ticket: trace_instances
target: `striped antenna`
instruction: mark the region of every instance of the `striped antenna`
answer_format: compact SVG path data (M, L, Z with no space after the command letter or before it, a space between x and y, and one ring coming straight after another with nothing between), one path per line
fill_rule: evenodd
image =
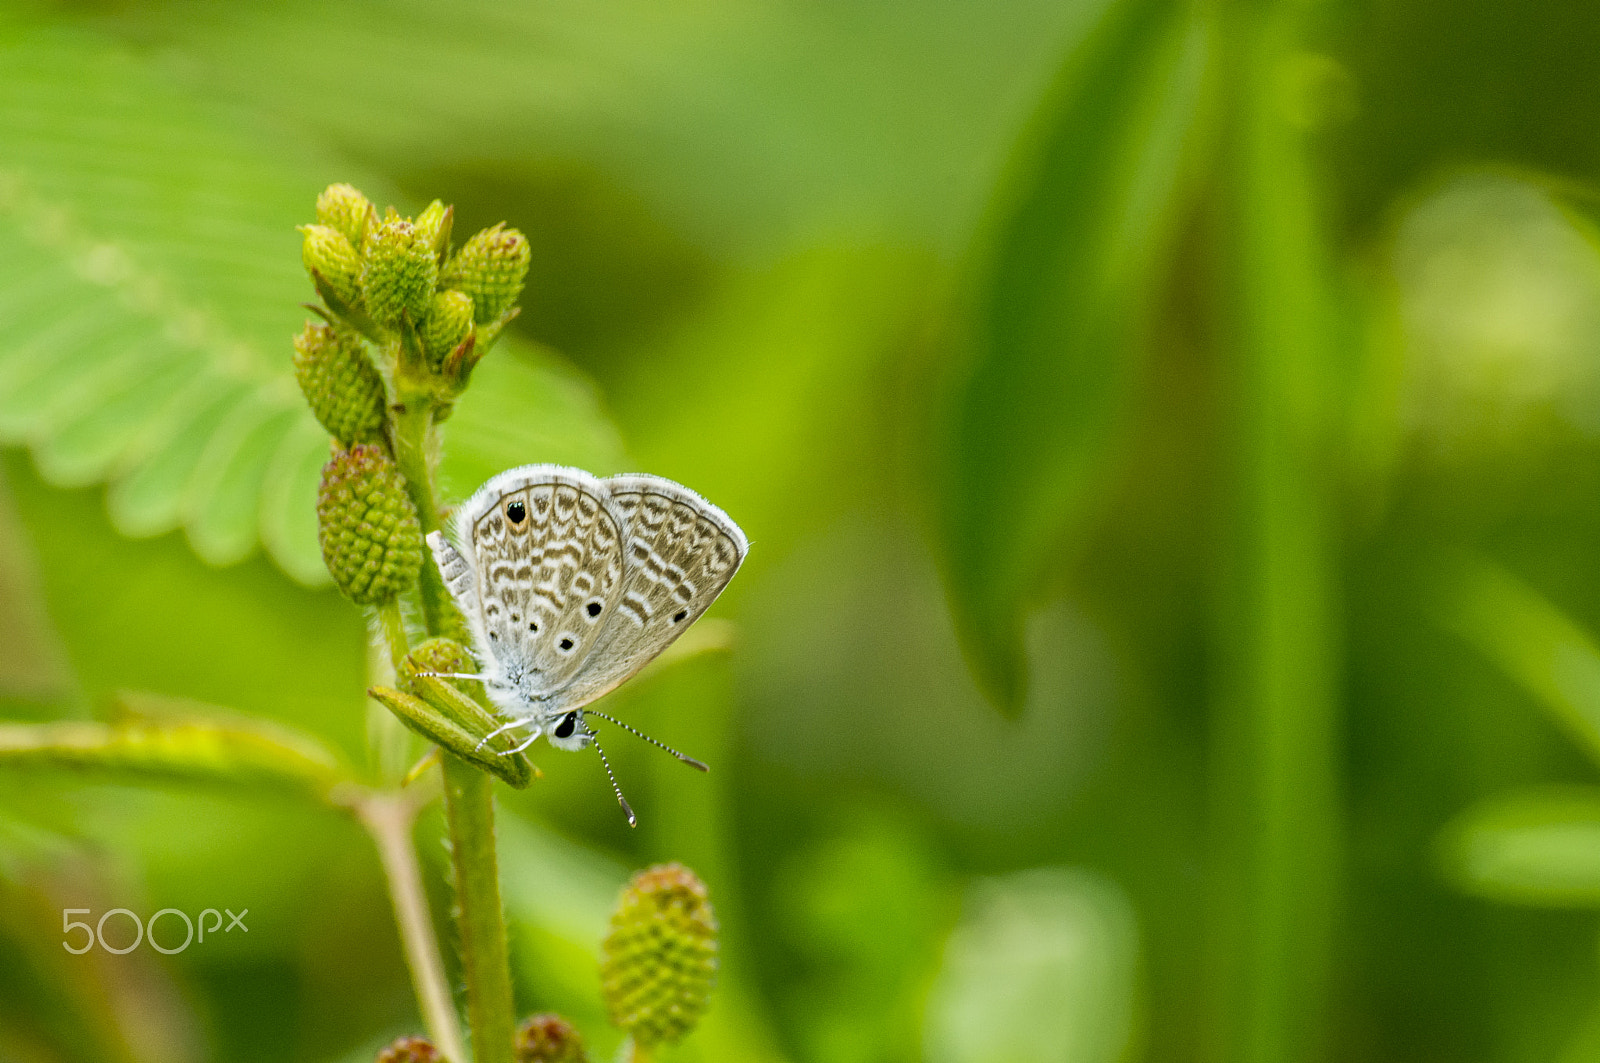
M622 722L602 713L590 709L580 710L583 716L594 716L620 727L639 738L669 753L681 761L703 772L710 770L706 764L694 758L690 757Z

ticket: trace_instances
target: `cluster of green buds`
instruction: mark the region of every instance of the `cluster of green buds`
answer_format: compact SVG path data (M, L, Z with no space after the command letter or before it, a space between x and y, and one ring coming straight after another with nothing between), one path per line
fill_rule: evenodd
M293 344L295 376L314 415L332 436L333 453L323 470L317 504L320 547L333 582L348 599L371 610L385 627L397 665L407 644L399 601L420 603L430 634L466 634L423 547L426 533L442 523L434 485L435 432L471 379L471 373L514 317L531 257L523 234L500 224L477 233L457 247L452 243L453 209L436 200L414 218L402 217L391 207L381 217L371 201L349 184L333 184L317 198L315 223L303 226L302 258L322 302ZM527 786L535 772L525 757L483 741L498 725L491 711L450 683L414 674L419 671L477 671L471 656L457 644L419 646L423 666L404 669L402 689L375 688L372 694L417 733L517 786Z
M348 184L332 184L317 198L316 223L303 226L302 258L324 305L312 308L322 320L308 323L294 342L294 372L310 407L336 443L334 456L325 468L318 508L323 554L337 587L359 605L382 605L416 581L424 554L415 497L396 462L395 416L408 409L426 408L433 420L442 420L467 384L473 369L514 316L529 264L530 248L521 233L501 225L479 232L456 248L452 244L453 209L436 200L413 219L403 217L390 207L383 217L362 193Z
M529 243L519 231L499 225L473 235L458 248L452 247L453 209L436 200L413 219L402 217L391 207L381 219L367 198L346 183L327 187L317 201L317 224L303 226L302 258L325 305L326 316L384 350L394 359L387 368L413 384L426 383L434 396L447 402L464 388L474 366L518 312L515 305L523 287L530 260Z
M635 1059L650 1053L657 1044L675 1043L695 1026L708 1008L718 969L718 928L705 884L689 869L675 863L655 866L636 874L622 893L603 946L601 970L602 994L614 1024L629 1034L635 1047Z

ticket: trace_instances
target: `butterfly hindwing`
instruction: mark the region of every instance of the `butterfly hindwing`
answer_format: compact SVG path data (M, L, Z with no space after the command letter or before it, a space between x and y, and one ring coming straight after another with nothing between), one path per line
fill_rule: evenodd
M740 565L749 547L742 531L722 511L693 492L669 480L647 475L628 475L601 480L626 522L622 547L623 575L613 609L585 667L559 695L561 706L580 707L603 695L637 672L691 626L724 589Z

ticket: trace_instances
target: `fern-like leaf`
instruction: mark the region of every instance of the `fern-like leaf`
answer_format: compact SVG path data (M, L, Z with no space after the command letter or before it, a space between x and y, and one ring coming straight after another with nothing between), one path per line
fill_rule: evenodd
M133 537L183 530L197 555L213 565L234 564L263 546L284 572L309 586L328 582L317 543L313 500L328 441L294 389L289 345L312 291L301 267L295 226L306 219L319 189L349 170L284 142L283 130L182 91L136 58L91 35L37 29L0 37L0 276L0 442L28 445L44 478L61 487L109 483L108 505L115 527ZM557 460L603 468L621 465L620 446L586 383L546 359L504 350L480 368L482 392L496 376L515 391L463 402L450 426L468 476L531 460Z

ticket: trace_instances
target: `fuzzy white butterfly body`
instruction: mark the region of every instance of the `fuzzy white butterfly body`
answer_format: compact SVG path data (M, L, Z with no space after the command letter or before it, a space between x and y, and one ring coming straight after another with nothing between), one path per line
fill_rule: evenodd
M514 727L528 728L528 744L543 734L558 749L580 749L593 742L582 709L630 678L692 625L726 587L747 553L748 543L740 528L719 509L682 485L650 475L625 475L601 479L576 468L540 464L511 469L492 478L456 511L453 545L436 531L427 539L446 586L469 623L487 694Z

